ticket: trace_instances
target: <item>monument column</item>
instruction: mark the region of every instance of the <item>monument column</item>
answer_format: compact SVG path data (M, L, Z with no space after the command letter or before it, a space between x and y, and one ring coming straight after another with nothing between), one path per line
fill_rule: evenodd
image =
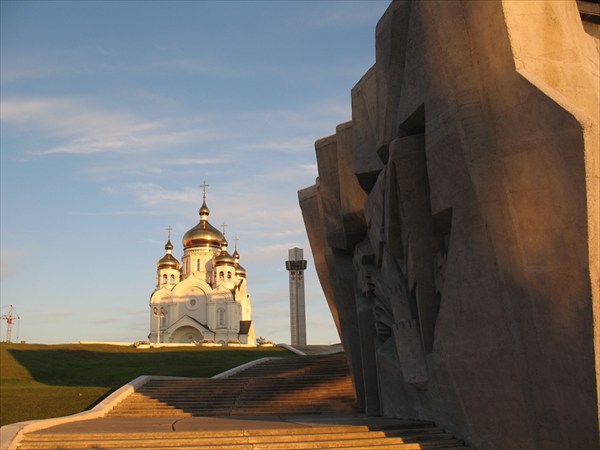
M288 261L286 261L286 268L289 273L290 307L291 345L306 345L306 329L305 306L304 279L303 274L308 263L303 258L303 250L299 248L288 249Z

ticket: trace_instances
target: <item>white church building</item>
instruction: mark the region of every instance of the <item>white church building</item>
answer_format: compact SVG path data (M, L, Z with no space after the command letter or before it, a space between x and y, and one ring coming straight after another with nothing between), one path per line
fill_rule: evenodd
M251 304L247 289L247 272L239 263L240 256L237 250L237 242L232 256L227 249L228 243L223 233L211 225L208 220L209 210L206 204L206 192L204 192L202 205L199 211L199 223L185 233L182 240L184 253L180 263L172 254L173 246L170 240L170 228L168 240L165 246L166 253L157 263L157 279L156 288L150 297L150 329L149 340L153 343L191 343L212 342L224 345L235 343L250 346L256 346L255 334L251 316Z

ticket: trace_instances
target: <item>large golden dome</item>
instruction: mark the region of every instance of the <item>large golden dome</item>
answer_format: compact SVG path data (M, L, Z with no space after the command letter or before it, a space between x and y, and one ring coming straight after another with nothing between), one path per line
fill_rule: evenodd
M189 248L198 247L207 247L220 248L223 235L220 231L215 228L206 220L200 220L200 222L194 227L189 230L184 234L182 242L183 244L184 250Z
M204 200L202 206L199 211L200 221L197 225L189 230L184 234L182 242L184 249L199 247L204 247L221 248L221 244L224 239L224 235L217 229L212 226L208 221L209 210Z

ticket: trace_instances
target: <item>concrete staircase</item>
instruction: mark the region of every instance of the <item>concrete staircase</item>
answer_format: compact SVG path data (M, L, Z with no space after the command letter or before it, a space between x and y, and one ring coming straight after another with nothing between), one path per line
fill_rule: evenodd
M463 443L430 422L407 421L378 418L368 418L355 413L355 397L344 354L286 359L274 359L252 367L229 378L219 379L153 379L110 411L106 417L27 433L17 449L178 449L253 450L336 449L468 449Z
M316 356L288 359L274 359L252 367L229 378L219 379L153 379L112 410L107 417L210 416L222 416L312 414L333 414L354 412L356 401L354 391L343 354L327 356Z
M326 426L300 428L183 432L174 432L166 434L142 433L144 434L118 433L97 435L91 434L54 434L30 433L19 448L28 449L123 449L127 448L142 449L170 449L241 450L343 449L456 449L469 450L459 441L435 427L410 427L386 426L379 428L365 426Z

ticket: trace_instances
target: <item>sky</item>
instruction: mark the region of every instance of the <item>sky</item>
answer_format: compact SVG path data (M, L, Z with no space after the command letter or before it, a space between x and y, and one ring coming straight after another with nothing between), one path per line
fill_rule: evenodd
M256 334L278 343L290 341L288 276L285 266L288 248L301 247L309 264L305 277L308 344L331 344L340 342L317 277L298 202L297 190L313 185L317 176L314 141L335 132L335 126L351 119L350 90L375 62L375 27L390 1L84 1L0 1L0 174L1 314L12 304L20 318L12 328L12 340L51 344L82 341L134 341L147 339L150 322L149 298L156 285L156 263L163 255L169 225L176 258L182 258L182 235L198 223L198 210L202 202L202 182L207 182L207 202L213 227L225 223L231 253L236 235L241 264L246 268ZM1 322L2 341L6 335L6 321Z

